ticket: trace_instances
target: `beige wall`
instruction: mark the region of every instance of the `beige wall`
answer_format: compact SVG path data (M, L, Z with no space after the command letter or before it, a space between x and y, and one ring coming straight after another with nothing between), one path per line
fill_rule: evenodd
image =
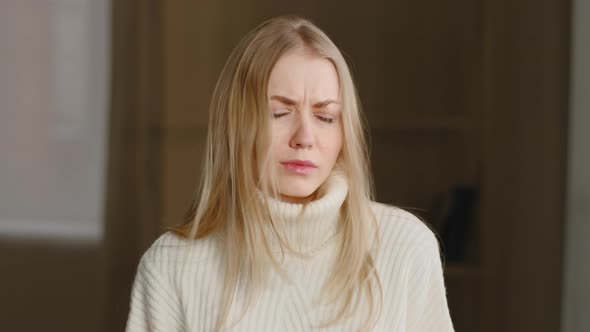
M590 176L590 150L588 145L590 141L590 66L590 25L587 18L590 14L590 2L581 0L574 0L572 9L573 17L572 24L573 34L571 80L572 86L569 123L570 127L568 157L568 173L567 229L565 245L566 251L564 269L565 275L563 284L564 290L562 301L562 332L580 332L590 330L590 286L588 282L590 278L590 260L587 256L590 252Z

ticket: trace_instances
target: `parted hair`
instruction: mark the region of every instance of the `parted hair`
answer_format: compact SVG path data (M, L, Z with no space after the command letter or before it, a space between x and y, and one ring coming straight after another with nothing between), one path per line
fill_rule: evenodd
M282 250L301 255L288 240L285 234L282 220L271 215L266 197L278 197L276 176L271 165L272 160L269 103L267 93L269 77L274 65L283 54L295 50L303 50L312 55L327 59L334 65L339 79L343 140L343 144L333 172L342 172L348 180L349 190L341 209L339 224L342 233L338 256L330 277L322 289L320 301L338 305L337 315L320 326L330 326L349 316L358 306L358 296L369 296L369 314L362 330L370 330L379 319L383 299L381 283L375 265L375 252L371 249L380 246L375 217L370 207L374 195L369 163L365 121L360 109L360 105L351 73L346 61L339 49L322 30L308 20L293 16L281 16L264 22L245 36L230 54L214 89L210 103L208 129L200 182L183 224L173 228L174 232L190 240L196 240L216 234L222 237L226 272L216 331L221 331L227 322L239 279L247 280L249 293L245 313L265 280L267 268L272 267L284 274L270 245L271 237L279 244ZM324 183L307 201L320 197L324 189Z

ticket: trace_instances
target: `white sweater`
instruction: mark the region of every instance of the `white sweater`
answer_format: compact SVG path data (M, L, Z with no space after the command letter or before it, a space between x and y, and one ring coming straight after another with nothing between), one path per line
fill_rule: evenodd
M339 217L339 210L348 192L347 182L342 178L332 178L326 195L308 205L303 223L295 225L294 220L301 208L300 204L290 204L274 200L271 205L272 213L278 213L293 223L286 236L298 243L304 252L314 252L313 259L307 260L288 255L281 262L291 281L284 280L272 268L270 277L258 299L249 309L244 317L227 331L354 331L360 327L367 317L368 300L364 297L358 311L350 318L330 328L319 329L315 326L334 317L334 309L327 306L318 307L312 304L323 284L329 277L338 249L335 238ZM224 278L224 270L220 246L214 237L193 241L183 239L171 233L165 233L149 248L140 261L132 292L130 310L126 331L212 331L215 325ZM447 303L438 243L432 231L414 215L395 207L372 202L371 205L378 221L381 240L381 251L377 254L376 265L382 284L384 303L382 313L374 331L443 332L454 331ZM242 312L244 295L238 290L230 314L230 322L234 323Z

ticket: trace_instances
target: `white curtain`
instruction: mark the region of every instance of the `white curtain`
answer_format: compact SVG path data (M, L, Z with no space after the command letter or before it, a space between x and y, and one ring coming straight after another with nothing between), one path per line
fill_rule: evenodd
M107 118L109 106L110 8L107 0L0 0L0 237L101 240L103 232L104 193L106 172Z

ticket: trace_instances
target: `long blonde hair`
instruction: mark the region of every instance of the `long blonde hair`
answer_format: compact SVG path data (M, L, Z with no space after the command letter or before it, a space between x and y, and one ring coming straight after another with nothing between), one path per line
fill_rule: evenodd
M183 225L173 228L175 232L188 239L200 239L213 234L221 234L224 240L226 276L216 330L220 331L226 322L240 275L250 284L246 309L251 303L258 287L262 285L267 267L272 266L282 273L263 230L270 228L283 249L297 254L285 236L281 221L273 219L265 201L252 194L256 189L263 193L262 197L276 197L276 179L269 165L271 161L267 88L271 70L279 58L288 51L299 48L332 61L339 77L342 112L343 146L336 165L348 179L349 191L341 209L342 240L339 254L331 275L322 291L322 298L331 303L341 300L337 316L321 326L330 326L351 315L358 307L358 294L363 289L370 300L369 315L362 330L370 330L381 314L382 290L380 279L375 267L375 258L371 248L380 246L375 217L370 207L373 191L365 132L365 126L352 77L344 57L327 35L308 20L290 15L267 20L245 36L234 49L223 69L212 95L202 176L197 193ZM374 293L373 285L377 285L379 298ZM320 187L311 199L324 189Z

